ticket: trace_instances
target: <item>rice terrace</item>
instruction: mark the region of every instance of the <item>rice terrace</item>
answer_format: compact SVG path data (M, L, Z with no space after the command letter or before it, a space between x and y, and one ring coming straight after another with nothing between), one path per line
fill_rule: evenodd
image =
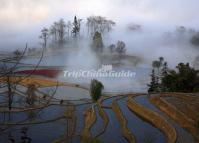
M192 0L189 4L184 0L178 0L159 3L155 0L131 0L106 0L79 0L75 1L69 0L43 0L39 1L27 0L0 0L0 115L0 143L199 143L199 37L198 16L195 12L199 4L196 0Z

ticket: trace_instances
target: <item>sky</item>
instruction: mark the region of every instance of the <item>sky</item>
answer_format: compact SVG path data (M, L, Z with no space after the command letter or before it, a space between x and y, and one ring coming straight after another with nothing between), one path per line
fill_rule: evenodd
M29 39L34 39L38 38L38 34L40 30L43 26L48 26L56 20L63 18L67 20L72 20L75 15L84 19L89 16L94 15L99 15L115 20L118 26L119 24L138 23L142 23L152 25L164 25L173 26L182 25L194 27L198 28L199 22L199 17L198 13L199 5L199 0L168 0L164 1L158 0L0 0L0 48L11 40L12 42L20 45L20 41L32 41Z
M199 15L197 14L199 6L199 0L169 0L165 1L155 0L55 0L0 0L0 17L1 25L14 24L19 24L30 23L34 24L40 22L56 17L72 17L75 15L82 17L86 17L92 15L100 15L112 18L116 20L123 20L136 19L146 21L157 21L167 23L172 23L176 24L187 23L188 21L192 23L197 22L196 20L199 19Z

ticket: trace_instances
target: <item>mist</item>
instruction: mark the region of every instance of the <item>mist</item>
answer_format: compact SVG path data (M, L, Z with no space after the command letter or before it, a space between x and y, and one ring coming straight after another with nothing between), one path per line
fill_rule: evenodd
M189 32L190 28L191 27L184 27L187 29L182 33L176 30L180 27L175 26L171 27L168 27L162 26L158 28L158 24L157 27L151 27L147 25L142 25L141 23L141 29L137 31L128 31L127 28L123 27L123 29L118 29L112 33L112 41L114 42L119 39L124 41L126 43L127 47L127 54L134 55L142 58L143 59L142 64L151 65L152 61L157 59L160 57L164 57L171 67L174 68L178 63L183 62L189 62L191 65L197 56L198 56L199 52L199 48L191 44L190 40L193 35L194 34Z
M13 0L1 0L0 3L0 51L13 51L16 49L24 49L27 42L29 48L42 48L39 37L42 27L49 27L56 21L62 18L67 22L68 20L72 21L75 15L79 18L83 19L80 34L82 38L75 45L65 44L64 49L60 50L59 47L53 47L48 44L48 49L40 65L61 66L67 66L67 69L100 69L100 60L90 48L92 38L87 36L86 21L87 17L95 15L95 16L99 15L107 18L113 20L116 24L111 32L106 35L103 35L103 41L106 49L110 44L115 44L119 41L123 41L126 46L126 54L132 56L138 57L141 60L135 65L130 67L138 73L143 70L136 70L136 68L147 69L145 73L132 80L124 79L122 83L121 79L115 81L108 79L101 79L109 90L123 86L129 88L133 85L134 87L143 88L139 85L146 85L149 81L149 76L152 62L160 57L164 57L165 61L167 61L170 68L174 68L178 63L182 62L186 63L188 62L192 65L195 59L199 54L199 48L191 44L190 40L194 33L189 31L199 31L199 15L197 14L199 1L195 0L185 1L187 0L181 0L161 2L156 0L141 0L132 0L88 0L84 1L78 0L73 1L69 0L66 1L62 0L57 1L49 0L34 1L32 0L18 0L17 2ZM139 29L129 29L129 25L136 25L140 26ZM177 30L180 26L184 26L185 31L181 32ZM83 79L81 80L77 80L76 82L87 82L91 80ZM70 79L63 79L63 75L60 75L59 79L66 81ZM25 62L35 63L35 60L30 60ZM110 83L114 81L114 86ZM57 49L57 51L51 49Z

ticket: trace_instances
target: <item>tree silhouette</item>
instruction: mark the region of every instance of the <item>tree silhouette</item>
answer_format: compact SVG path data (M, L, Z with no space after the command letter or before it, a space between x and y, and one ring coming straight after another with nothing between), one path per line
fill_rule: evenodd
M71 21L68 21L66 25L67 29L68 38L70 38L72 25Z
M160 70L161 65L160 61L153 61L152 66L154 68L158 69L158 74L159 72L159 68Z
M52 37L53 42L56 43L58 38L57 36L58 34L58 23L56 22L54 22L52 26L50 28L50 34Z
M96 32L100 32L101 34L105 34L106 32L110 32L112 29L114 25L115 27L115 22L111 20L106 19L105 17L99 16L91 16L87 18L87 23L86 23L88 31L88 35L89 35L93 36Z
M66 26L65 21L63 19L60 19L57 24L58 29L57 27L58 35L58 41L61 46L62 46L65 41Z
M118 54L121 55L126 53L126 47L124 46L126 46L124 42L122 41L118 41L116 47L116 49L115 49Z
M152 92L157 92L158 90L158 83L157 78L155 74L155 70L153 68L151 75L151 81L149 85L147 86L149 87L148 91L149 93Z
M82 19L77 19L76 15L74 18L73 27L72 31L74 38L77 38L78 35L80 31L81 22L80 24L81 20Z
M42 39L42 44L45 49L47 47L47 43L49 36L49 30L48 29L44 27L41 31L41 34L39 38Z
M104 46L101 33L97 32L96 32L93 38L92 49L93 47L94 51L101 52L103 52L103 48Z

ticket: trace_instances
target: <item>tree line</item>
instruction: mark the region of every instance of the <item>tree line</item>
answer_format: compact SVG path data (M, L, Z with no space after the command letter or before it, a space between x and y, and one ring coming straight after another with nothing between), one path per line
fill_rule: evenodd
M72 23L70 20L66 22L65 21L62 17L59 21L54 22L49 28L44 27L41 31L41 33L39 37L41 39L41 43L43 47L48 47L46 46L50 43L54 45L53 46L57 45L62 46L67 42L69 42L74 39L76 39L80 37L80 32L83 26L83 19L81 19L76 16L75 16ZM98 32L104 35L105 34L111 31L113 27L115 24L115 22L104 17L100 16L91 16L87 18L86 22L87 34L89 37L93 37L96 32Z
M168 69L168 67L167 62L165 62L163 57L160 57L159 60L154 61L152 65L153 67L151 75L151 81L149 85L147 86L149 87L148 91L149 93L152 92L199 92L199 70L197 70L193 68L188 64L190 63L183 64L185 63L180 63L176 66L176 70L174 69Z

